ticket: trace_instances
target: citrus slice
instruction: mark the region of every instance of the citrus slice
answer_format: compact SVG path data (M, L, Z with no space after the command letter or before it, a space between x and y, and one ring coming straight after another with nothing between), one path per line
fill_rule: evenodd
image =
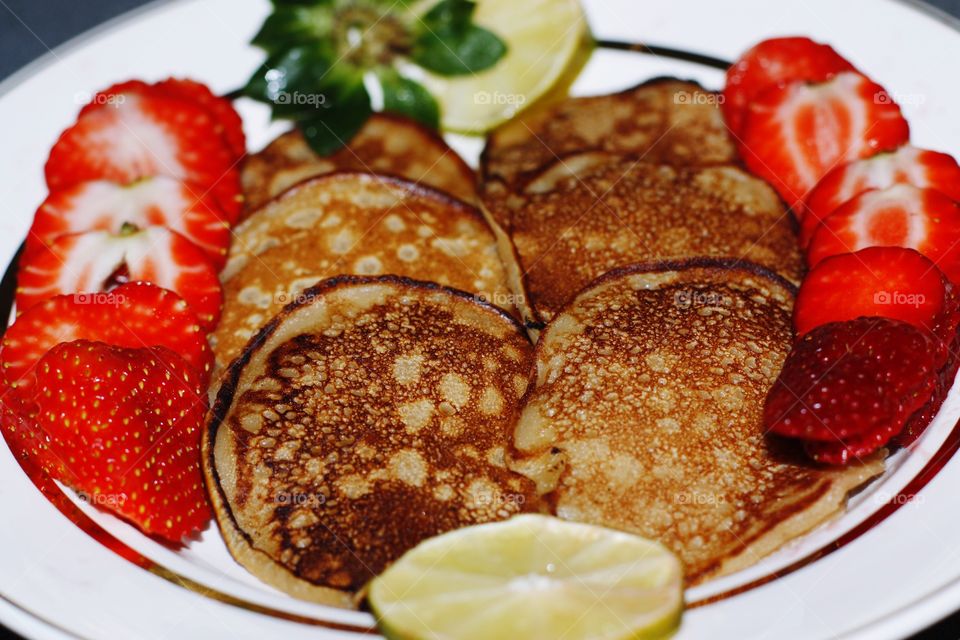
M678 627L682 610L682 571L678 559L660 544L632 535L590 525L572 523L545 515L520 515L506 521L464 528L427 540L403 556L371 584L367 597L387 638L413 640L444 638L487 640L491 638L558 639L650 639L667 637Z
M497 35L507 46L507 52L494 66L484 71L464 76L441 76L427 72L422 81L439 102L441 109L441 124L444 129L466 133L482 133L509 119L542 96L565 77L567 71L584 61L583 50L589 47L588 25L578 0L525 0L519 6L515 0L478 0L473 18L474 22Z

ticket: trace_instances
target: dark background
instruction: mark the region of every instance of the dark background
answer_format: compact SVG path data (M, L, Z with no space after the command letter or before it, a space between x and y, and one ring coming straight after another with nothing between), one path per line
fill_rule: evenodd
M0 0L0 80L6 77L24 65L66 40L102 22L128 10L147 4L144 0ZM923 633L915 636L913 640L960 640L960 612ZM932 4L960 18L960 0L931 0ZM869 21L865 20L862 27L869 30ZM0 625L0 636L4 636L5 629ZM730 19L738 19L733 12ZM960 81L956 76L951 81Z

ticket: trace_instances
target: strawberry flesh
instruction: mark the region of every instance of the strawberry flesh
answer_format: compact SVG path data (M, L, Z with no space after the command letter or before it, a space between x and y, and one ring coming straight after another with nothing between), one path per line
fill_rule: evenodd
M824 175L838 165L899 147L909 140L909 128L897 105L881 86L855 72L841 72L826 82L815 84L798 81L772 87L764 91L750 104L739 148L744 161L751 172L769 182L791 208L795 208Z
M780 37L762 41L744 53L727 71L724 91L723 112L728 127L736 136L741 134L745 113L750 103L763 91L772 86L800 80L808 82L821 82L829 79L839 72L855 70L852 64L841 56L829 45L818 43L806 37Z

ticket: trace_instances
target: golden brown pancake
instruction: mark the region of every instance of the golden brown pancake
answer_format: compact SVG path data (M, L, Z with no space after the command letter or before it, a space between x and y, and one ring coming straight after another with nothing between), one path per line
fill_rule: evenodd
M407 118L398 115L378 113L373 115L347 146L329 156L318 156L308 145L299 131L295 130L281 135L261 151L248 157L242 169L242 181L247 211L253 210L296 183L310 177L339 170L363 171L395 175L445 191L463 200L473 201L476 193L474 173L458 154L449 147L438 134Z
M565 519L603 525L657 539L680 556L690 584L746 567L844 509L847 494L883 471L882 457L843 469L814 467L799 452L764 438L762 415L763 402L790 349L793 285L757 265L703 259L684 262L636 265L612 272L588 287L546 327L536 347L536 372L515 431L516 460L510 465L535 480L555 514Z
M352 606L355 592L407 550L428 537L463 526L500 519L538 508L532 482L506 469L504 456L512 438L513 419L532 367L532 348L522 328L507 314L460 291L393 276L375 278L343 277L325 282L305 292L304 302L289 306L265 327L229 370L211 413L203 451L204 471L218 523L233 557L260 579L294 596L340 606Z
M220 322L213 336L214 351L219 369L236 357L253 334L304 290L320 280L342 274L369 275L393 274L431 281L475 293L513 312L513 299L491 230L475 208L438 192L402 180L362 173L335 173L310 179L279 196L236 227L230 258L222 275L225 302Z
M798 283L803 273L803 263L789 217L777 195L766 183L730 165L693 168L641 162L637 157L587 151L553 163L529 181L521 192L510 197L501 209L489 212L514 242L527 291L519 291L534 309L534 320L548 320L585 285L611 269L634 262L699 257L735 258L756 262Z
M481 161L481 173L485 182L501 181L512 189L546 164L572 152L588 150L601 150L639 155L649 162L680 165L728 164L736 161L736 151L718 108L718 96L694 82L667 78L656 78L616 94L574 98L525 111L490 134Z

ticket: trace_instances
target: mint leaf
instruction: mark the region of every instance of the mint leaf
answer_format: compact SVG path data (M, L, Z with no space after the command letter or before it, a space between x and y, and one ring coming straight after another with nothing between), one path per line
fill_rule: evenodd
M289 117L325 101L325 94L330 88L334 75L332 52L314 47L296 47L270 57L250 79L243 90L243 94L253 99L269 104L273 107L275 117ZM339 63L337 67L337 75L348 73L346 65ZM354 71L358 76L361 72Z
M276 7L273 13L269 16L253 39L252 44L260 47L269 53L274 54L292 46L311 43L313 41L330 37L333 29L333 0L312 0L314 1L302 4L291 3Z
M395 70L385 70L378 73L384 99L383 110L404 115L434 129L438 128L440 119L439 106L431 94L420 84L410 79L400 76Z
M329 90L327 100L321 108L315 109L313 113L299 112L298 125L306 140L313 150L321 156L330 155L348 143L360 129L372 113L370 97L363 84L362 77L343 76L334 79Z
M506 44L491 32L472 23L471 18L476 4L468 0L442 0L422 17L420 32L414 42L411 53L411 59L420 66L439 74L449 76L463 75L480 72L491 67L504 56L507 50Z

